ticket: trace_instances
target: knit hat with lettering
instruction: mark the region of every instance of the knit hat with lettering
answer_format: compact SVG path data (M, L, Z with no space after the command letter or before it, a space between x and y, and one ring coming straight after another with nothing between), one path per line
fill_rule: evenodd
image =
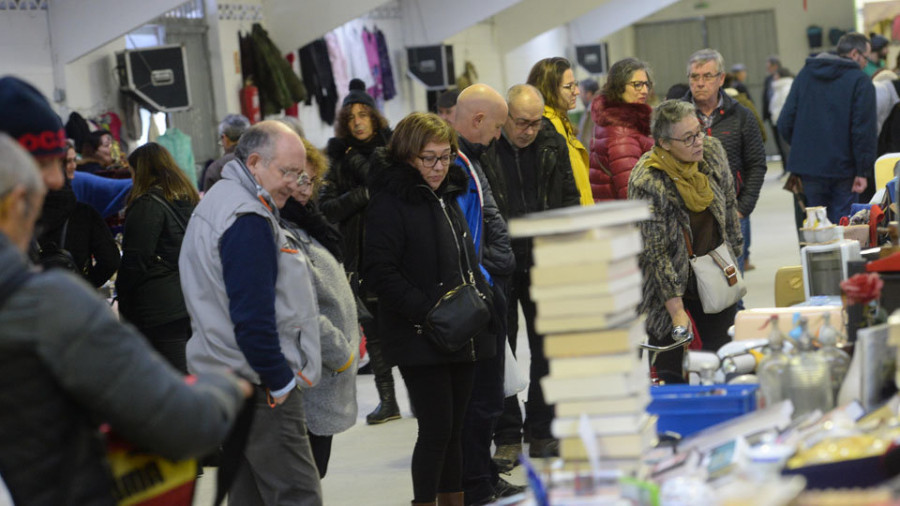
M61 119L51 107L48 101L35 87L17 77L7 76L0 79L0 112L0 131L5 132L16 139L34 158L55 157L65 156L67 151L65 131Z

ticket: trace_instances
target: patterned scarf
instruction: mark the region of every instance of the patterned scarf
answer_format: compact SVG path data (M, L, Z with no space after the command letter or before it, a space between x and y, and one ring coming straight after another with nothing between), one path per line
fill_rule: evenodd
M675 183L677 189L689 210L693 212L700 212L706 209L715 197L709 184L708 177L698 170L698 162L681 162L664 149L658 146L654 146L649 157L649 166L665 172Z

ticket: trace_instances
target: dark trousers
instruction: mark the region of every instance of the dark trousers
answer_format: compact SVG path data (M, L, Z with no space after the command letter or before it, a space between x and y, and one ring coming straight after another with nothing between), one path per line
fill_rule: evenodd
M418 436L415 444L411 465L414 493L414 502L434 502L438 492L458 492L462 490L462 450L461 446L463 421L472 391L475 371L475 363L468 362L423 366L399 366L416 414L418 425Z
M840 217L849 215L852 204L858 202L859 194L851 192L854 177L844 178L830 178L802 175L803 190L808 206L814 207L819 206L826 206L828 219L835 225L839 224Z
M722 346L731 340L727 333L728 329L734 322L735 315L737 311L737 304L731 306L716 314L704 314L699 297L687 295L682 298L685 309L692 319L695 326L695 335L699 335L703 345L702 350L715 352ZM683 347L658 354L654 363L659 376L665 371L671 373L664 376L668 379L676 376L680 377L682 373ZM649 336L651 344L668 344L672 342L671 328L666 336Z
M331 452L333 436L320 436L308 431L308 435L312 452L320 478L324 478L326 474Z
M322 494L319 476L310 446L300 390L293 390L282 405L269 406L266 389L255 385L253 398L247 401L256 403L248 438L237 474L229 492L228 504L237 506L288 505L318 506L322 504Z
M190 320L189 316L167 323L151 327L140 327L139 329L156 351L160 353L167 361L183 374L188 374L186 363L186 344L192 333Z
M518 320L518 305L521 304L524 317L531 356L531 361L529 375L530 381L525 409L527 426L530 436L536 439L547 439L552 437L550 428L554 415L554 407L545 403L539 380L549 373L549 363L544 355L543 336L536 332L535 327L536 307L530 296L530 270L518 270L513 274L508 307L508 334L510 345L515 354L517 348ZM495 431L494 440L497 445L521 443L523 423L517 397L513 396L505 400L503 413L499 419Z
M506 293L507 281L495 277L493 291L497 325L497 354L493 357L475 362L474 385L464 421L462 442L463 460L463 488L466 498L477 502L490 497L499 475L491 457L491 445L497 420L503 410L504 402L504 371L506 336L507 297Z

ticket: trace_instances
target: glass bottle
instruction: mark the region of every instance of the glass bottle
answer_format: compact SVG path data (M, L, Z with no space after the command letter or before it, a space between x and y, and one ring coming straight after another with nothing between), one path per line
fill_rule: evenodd
M806 317L801 316L798 321L798 327L796 331L797 348L796 352L789 360L787 372L787 394L794 406L793 417L797 417L817 409L826 412L832 409L834 404L832 386L829 366L824 357L813 349L811 337L808 332L808 321Z
M823 323L819 331L818 339L820 346L819 352L825 360L828 365L831 377L833 397L836 400L843 381L849 368L851 360L850 355L837 347L840 336L836 328L830 325L830 314L825 311Z
M769 322L771 328L769 337L768 352L762 359L758 367L759 378L765 407L785 400L787 394L786 373L790 357L784 352L784 336L779 327L777 315L771 315Z

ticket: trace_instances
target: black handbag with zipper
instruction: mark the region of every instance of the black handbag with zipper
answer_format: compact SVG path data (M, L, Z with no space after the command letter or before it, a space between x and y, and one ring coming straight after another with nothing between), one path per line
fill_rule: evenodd
M439 199L443 213L449 224L457 248L460 264L465 257L466 266L460 265L460 284L443 295L427 314L424 326L424 333L442 353L455 353L471 342L481 332L486 330L491 320L491 312L485 297L477 287L473 270L465 245L460 245L455 228L442 199Z

